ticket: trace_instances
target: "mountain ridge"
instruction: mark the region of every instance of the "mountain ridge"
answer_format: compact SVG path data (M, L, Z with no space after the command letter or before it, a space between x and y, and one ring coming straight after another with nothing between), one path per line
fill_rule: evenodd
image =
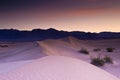
M34 29L30 31L25 30L21 31L16 29L0 29L0 41L38 41L48 39L58 39L71 36L75 37L79 39L86 40L86 39L90 40L91 39L95 40L104 39L120 39L120 32L107 32L93 33L89 32L77 31L70 31L72 32L65 31L61 31L51 28L47 29Z

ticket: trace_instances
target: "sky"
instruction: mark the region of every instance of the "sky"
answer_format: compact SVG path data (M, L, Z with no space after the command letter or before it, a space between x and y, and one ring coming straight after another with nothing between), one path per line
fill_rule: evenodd
M10 29L12 28L22 30L31 30L35 28L46 29L50 28L54 28L59 30L72 31L76 31L95 32L109 31L116 32L120 32L120 0L0 0L0 29Z

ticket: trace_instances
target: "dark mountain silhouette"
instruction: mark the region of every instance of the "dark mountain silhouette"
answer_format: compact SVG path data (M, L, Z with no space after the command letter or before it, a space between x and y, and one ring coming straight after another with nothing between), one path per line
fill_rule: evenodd
M93 39L97 40L102 39L117 39L119 38L120 40L120 32L108 32L92 33L88 32L76 31L71 32L63 31L59 31L55 29L51 28L46 30L40 29L34 29L31 31L21 31L14 29L1 29L0 32L0 41L35 41L49 39L57 39L66 37L71 36L75 37L79 39Z

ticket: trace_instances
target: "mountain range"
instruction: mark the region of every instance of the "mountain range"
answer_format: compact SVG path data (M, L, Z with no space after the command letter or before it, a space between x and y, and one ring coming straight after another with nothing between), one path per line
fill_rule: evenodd
M71 36L75 37L79 39L86 40L86 39L88 40L92 40L90 39L94 40L107 39L117 39L119 38L120 40L120 32L107 32L93 33L89 32L77 31L70 31L72 32L65 31L61 31L51 28L47 29L34 29L30 31L24 31L26 30L22 31L14 29L1 29L0 32L0 41L38 41L48 39L57 39L66 37Z

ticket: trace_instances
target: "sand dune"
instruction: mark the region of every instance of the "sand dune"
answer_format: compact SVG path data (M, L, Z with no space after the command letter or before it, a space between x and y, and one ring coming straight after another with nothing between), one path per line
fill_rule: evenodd
M42 54L42 50L41 47L37 44L39 43L33 42L10 42L6 43L3 43L9 46L5 48L1 48L0 46L0 73L3 73L11 71L22 66L31 62L32 61L40 58L46 56L43 52Z
M120 49L120 42L119 44L120 39L108 40L96 40L98 41L92 40L79 40L73 37L68 37L63 39L51 40L53 39L48 40L33 42L13 43L5 43L10 47L4 48L0 48L0 80L15 80L17 76L19 79L16 80L18 80L53 80L89 80L119 80L116 78L120 78L120 72L119 74L120 68L120 58L119 60L120 53L119 55ZM90 56L93 55L98 55L96 54L106 55L106 54L112 58L114 63L112 64L107 64L102 67L100 67L101 69L99 69L90 64ZM82 54L78 52L81 48L85 48L89 50L90 54L88 55ZM104 50L108 47L112 47L117 49L114 52L110 53L109 53ZM93 49L95 48L99 48L102 50L99 52L94 52ZM117 77L112 77L113 76L107 73L108 72L110 73ZM101 70L102 69L106 70L107 72ZM86 75L84 74L89 73ZM44 57L47 56L49 57ZM62 57L65 56L67 57Z
M72 58L67 57L53 56L47 56L49 57L45 57L35 61L15 70L8 73L3 73L5 74L0 75L0 79L3 80L120 80L115 77L104 71L96 67L82 61Z
M102 67L101 68L116 76L120 78L120 72L119 74L120 68L119 69L120 65L120 57L119 59L120 55L119 53L120 51L120 39L106 40L96 40L98 41L94 40L79 40L73 37L67 37L69 38L65 38L56 40L47 40L40 42L38 42L45 54L46 53L48 55L52 55L57 56L55 55L59 56L57 55L62 56L67 56L79 59L84 61L88 63L90 63L91 59L90 61L90 56L95 56L99 54L103 55L107 55L111 57L112 58L114 63L112 64L107 64ZM78 52L81 48L85 48L89 50L88 51L90 52L90 55L87 55L81 54ZM110 53L106 51L106 47L107 48L110 47L117 49L114 52ZM102 50L99 52L94 52L93 48L94 50L95 48L99 48Z
M87 60L85 61L89 62L89 56L83 55L84 54L79 54L78 51L80 49L80 45L78 49L77 45L78 46L77 42L73 41L76 43L74 43L71 41L71 42L69 41L64 41L60 39L56 40L47 40L39 42L37 43L42 47L43 53L44 53L49 56L51 55L54 56L66 56L76 58L83 60ZM72 40L74 38L70 39ZM78 43L80 44L79 41Z
M33 42L20 42L18 43L6 43L8 44L5 44L9 46L6 48L0 48L0 63L6 62L21 61L35 59L45 56L45 54L43 54L41 49L39 45L37 44L39 43Z

